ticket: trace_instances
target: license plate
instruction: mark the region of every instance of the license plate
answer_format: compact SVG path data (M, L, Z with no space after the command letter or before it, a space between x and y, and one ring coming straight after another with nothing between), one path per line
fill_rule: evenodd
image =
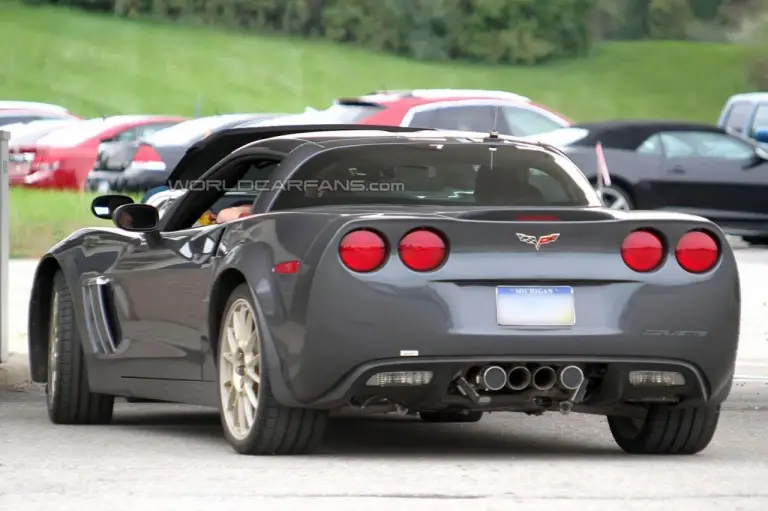
M500 326L573 326L575 322L575 302L573 288L568 286L542 287L524 286L526 287L496 287L496 296L497 322Z

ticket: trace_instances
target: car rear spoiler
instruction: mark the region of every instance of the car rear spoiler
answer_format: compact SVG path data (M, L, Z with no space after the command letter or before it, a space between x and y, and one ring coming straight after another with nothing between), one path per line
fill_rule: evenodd
M190 147L167 178L166 185L172 188L177 187L178 183L192 181L198 178L205 172L232 152L248 144L265 139L288 135L306 133L332 131L383 131L395 133L404 132L430 131L430 128L349 124L332 124L328 125L298 125L243 128L233 128L219 131Z

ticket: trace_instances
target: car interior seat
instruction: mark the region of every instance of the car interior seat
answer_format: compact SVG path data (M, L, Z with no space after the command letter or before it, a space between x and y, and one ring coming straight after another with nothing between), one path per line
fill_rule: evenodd
M504 206L527 205L541 205L544 201L544 196L540 189L528 183L529 169L525 168L512 169L508 168L502 168L492 169L486 166L481 166L477 171L474 194L476 203Z

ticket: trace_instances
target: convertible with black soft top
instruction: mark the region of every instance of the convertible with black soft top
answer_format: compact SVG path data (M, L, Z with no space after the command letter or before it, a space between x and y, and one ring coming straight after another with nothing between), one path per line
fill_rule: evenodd
M497 135L386 127L333 125L235 129L220 132L191 148L169 177L168 187L179 192L160 216L156 208L116 194L96 198L91 208L97 217L111 219L116 227L81 229L55 245L38 263L30 305L29 344L33 379L46 384L48 416L57 424L110 423L115 397L218 407L227 441L241 454L307 453L320 443L329 413L349 409L372 414L397 412L429 422L475 422L488 412L579 412L604 415L617 444L628 453L694 454L706 448L715 433L721 404L730 393L738 342L740 311L739 279L734 256L720 228L701 217L663 212L619 211L604 207L585 175L560 151L549 145ZM225 223L201 223L202 216L250 203L247 214Z

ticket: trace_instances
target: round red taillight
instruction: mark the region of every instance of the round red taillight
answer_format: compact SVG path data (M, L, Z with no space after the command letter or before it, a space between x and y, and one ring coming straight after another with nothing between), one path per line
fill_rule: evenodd
M358 230L348 233L342 240L339 247L339 254L341 259L345 266L351 270L358 272L371 272L381 267L385 262L387 255L387 248L386 243L381 235L369 230Z
M621 246L621 255L626 265L631 269L637 272L650 272L657 268L661 263L664 257L664 246L662 240L655 234L649 231L641 230L633 232L627 236Z
M447 250L446 245L441 236L430 230L421 229L410 232L401 239L399 246L399 254L400 258L405 265L412 270L423 272L435 270L445 261Z
M717 262L720 255L719 243L712 236L705 232L699 231L691 231L684 235L678 243L675 252L677 260L681 267L687 271L693 273L702 273L711 270Z

